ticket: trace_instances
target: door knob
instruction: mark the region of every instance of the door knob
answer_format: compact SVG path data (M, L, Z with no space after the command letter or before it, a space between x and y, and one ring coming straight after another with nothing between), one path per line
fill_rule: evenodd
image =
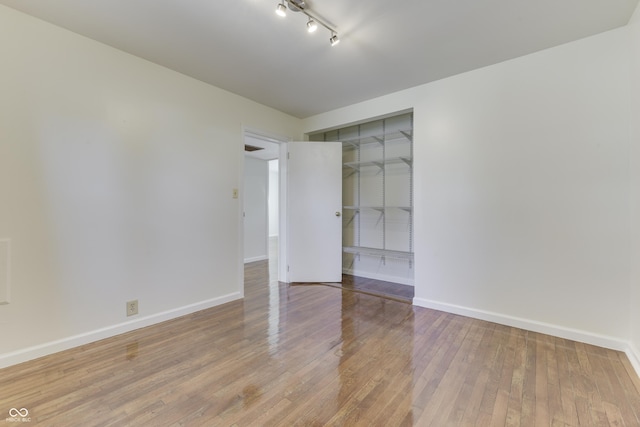
M335 214L336 217L340 217L341 215L342 214L338 211L336 211Z

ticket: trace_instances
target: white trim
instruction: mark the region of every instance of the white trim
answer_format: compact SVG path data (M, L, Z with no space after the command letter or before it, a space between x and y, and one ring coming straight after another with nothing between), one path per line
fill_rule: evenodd
M278 208L279 218L279 234L278 257L278 280L282 282L289 282L288 271L288 193L288 161L287 157L288 149L288 142L284 142L280 144L279 153L279 204Z
M238 291L230 294L144 317L69 337L0 355L0 368L3 368L76 347L152 325L220 305L242 298Z
M244 201L245 181L244 177L245 173L245 154L244 147L246 139L245 133L246 131L244 124L241 127L241 141L237 148L239 152L238 185L238 192L239 192L237 201L238 207L237 213L238 217L237 228L238 243L237 248L237 267L236 265L238 278L237 288L240 298L244 298L244 264L243 262L245 249L244 246L244 230L245 226L244 209Z
M247 126L243 126L243 139L247 136L279 144L286 142L292 141L292 138L287 136L266 132Z
M248 258L245 258L244 261L245 264L248 263L259 261L267 260L269 256L265 255L261 255L261 256L252 257Z
M625 350L625 353L627 356L638 377L640 377L640 351L630 342Z
M558 337L624 352L628 354L629 347L629 343L622 339L546 323L492 312L419 298L414 298L413 304L417 306L446 312L505 325ZM634 368L638 371L638 367L634 364Z
M396 283L410 286L414 286L414 279L405 277L396 276L379 274L358 270L351 269L347 268L343 268L343 274L351 275L365 278L384 281Z

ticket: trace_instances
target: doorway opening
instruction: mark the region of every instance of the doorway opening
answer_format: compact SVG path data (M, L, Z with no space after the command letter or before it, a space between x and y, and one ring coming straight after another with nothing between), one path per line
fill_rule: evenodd
M286 140L268 136L255 132L244 130L244 146L243 213L243 254L244 264L261 261L268 261L269 281L285 281L285 264L286 222L285 213L286 187L284 183L281 158L286 149Z

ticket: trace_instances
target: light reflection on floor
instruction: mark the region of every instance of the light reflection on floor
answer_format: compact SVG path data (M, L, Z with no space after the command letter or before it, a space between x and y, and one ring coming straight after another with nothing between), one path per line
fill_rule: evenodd
M280 301L278 275L278 236L269 238L269 294L268 341L270 354L275 354L278 350L280 314Z

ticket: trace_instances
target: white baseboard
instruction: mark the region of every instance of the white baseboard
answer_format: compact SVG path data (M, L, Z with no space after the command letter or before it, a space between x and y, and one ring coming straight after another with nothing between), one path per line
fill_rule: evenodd
M634 345L630 343L625 351L625 353L629 360L637 375L640 377L640 352Z
M343 270L343 274L346 274L361 277L377 280L385 281L395 283L412 286L414 285L414 279L410 278L395 276L378 274L374 273L359 271L361 270L356 271L352 269L344 268Z
M244 260L244 264L258 261L268 260L268 255L261 255L261 256L246 258Z
M76 347L131 331L203 310L241 298L240 292L234 292L223 296L185 306L133 320L77 335L46 343L0 355L0 368L3 368Z
M532 320L466 307L419 298L414 298L413 304L418 306L496 323L504 325L572 340L628 353L630 348L629 342L618 338L593 333ZM638 371L637 363L637 359L634 368Z

